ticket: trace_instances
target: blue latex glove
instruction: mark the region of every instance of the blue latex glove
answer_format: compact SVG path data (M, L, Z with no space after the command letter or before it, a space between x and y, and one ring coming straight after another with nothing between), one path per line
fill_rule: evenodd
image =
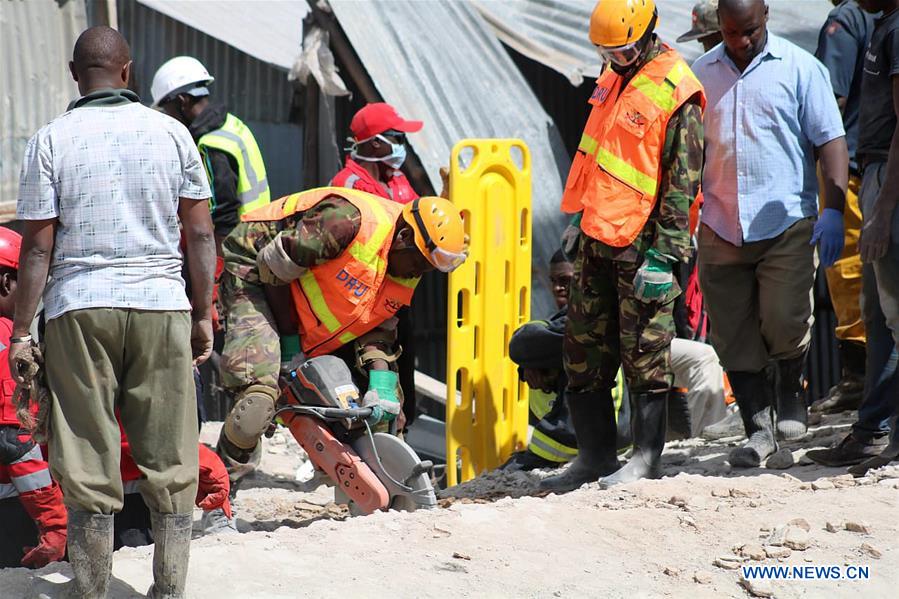
M825 207L814 227L810 246L819 243L819 256L824 267L831 267L841 255L844 245L844 234L843 215L839 210Z

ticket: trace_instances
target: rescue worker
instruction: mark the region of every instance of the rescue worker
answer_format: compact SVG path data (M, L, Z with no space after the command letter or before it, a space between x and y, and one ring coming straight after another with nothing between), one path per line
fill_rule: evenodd
M238 397L223 426L217 450L230 470L232 485L258 464L261 434L269 427L278 393L279 363L288 362L302 352L306 358L328 354L340 356L356 373L360 391L375 390L385 422L400 414L401 399L397 397L396 351L396 312L410 303L420 276L429 270L453 271L467 256L461 213L447 199L424 197L404 205L361 191L332 187L299 192L245 215L223 244L225 267L222 283L222 296L228 317L222 363L222 383Z
M696 40L702 45L705 52L709 51L724 40L718 22L717 8L718 0L702 0L694 5L692 12L692 26L690 30L678 37L676 41L680 43Z
M49 468L41 449L27 432L21 428L13 401L14 382L9 372L8 355L12 330L21 236L8 228L0 227L0 520L3 532L0 536L0 568L25 566L39 568L63 558L65 553L67 516L59 485L51 479Z
M209 181L212 193L210 207L219 255L222 241L239 222L241 215L270 202L270 192L263 158L255 138L248 127L222 104L210 101L209 87L215 80L200 61L190 56L177 56L164 63L155 73L151 86L152 106L160 109L186 126L197 144Z
M360 190L405 204L419 197L400 169L406 158L406 134L421 131L423 122L406 120L399 115L393 106L386 103L370 103L358 111L351 120L352 143L343 169L334 176L329 185L336 187L345 187Z
M406 120L399 115L393 106L385 103L369 103L354 115L350 124L352 144L346 157L345 167L334 176L329 185L360 190L403 204L413 201L419 196L400 169L406 158L406 134L420 131L423 125L421 121ZM404 308L398 314L397 341L402 349L397 364L401 387L404 395L403 410L407 424L411 424L416 415L416 404L414 379L415 365L414 326L410 309Z
M527 448L513 454L501 468L506 471L528 470L557 467L577 457L577 441L564 400L564 392L567 381L563 369L563 340L567 317L568 291L574 273L573 266L563 251L559 250L552 257L550 263L551 288L558 311L548 319L528 322L515 331L509 345L509 357L519 366L519 377L529 385L529 419L533 429ZM619 427L619 448L629 446L629 414L623 378L619 376L613 395ZM619 408L623 408L624 413L618 414Z
M653 0L599 0L591 16L590 37L607 65L589 101L592 108L561 199L563 212L578 215L579 234L564 345L566 373L568 377L567 400L578 442L579 455L563 474L543 480L542 488L564 493L601 478L603 487L660 475L660 459L665 441L668 399L673 383L669 344L675 333L671 304L680 291L673 274L673 266L690 258L689 210L698 193L703 157L702 113L705 103L704 91L683 58L654 35L658 15ZM611 391L621 363L631 399L634 450L630 461L620 470L615 451L616 427Z

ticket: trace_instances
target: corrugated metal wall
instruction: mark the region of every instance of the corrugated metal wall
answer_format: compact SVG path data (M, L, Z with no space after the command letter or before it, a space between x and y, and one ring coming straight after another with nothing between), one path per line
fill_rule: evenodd
M171 57L184 54L197 57L216 79L211 89L214 98L225 103L230 111L246 122L253 130L264 157L274 198L302 189L302 130L299 124L290 123L294 89L285 72L260 61L220 41L131 0L117 0L119 29L130 43L134 60L132 85L145 103L150 103L150 85L156 69Z
M84 2L79 1L57 2L53 0L39 0L17 1L3 0L0 4L0 135L0 222L13 219L22 157L27 140L42 126L64 111L68 103L78 96L77 88L68 70L68 64L75 39L86 26L87 20Z

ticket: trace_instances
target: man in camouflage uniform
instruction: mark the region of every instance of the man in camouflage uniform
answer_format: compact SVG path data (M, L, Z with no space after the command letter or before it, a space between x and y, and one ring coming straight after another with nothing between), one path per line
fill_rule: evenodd
M302 353L297 315L288 280L270 261L268 253L276 242L294 271L293 279L299 278L299 273L342 257L349 246L356 241L364 224L361 211L335 188L334 195L328 195L304 211L279 219L241 222L223 242L225 268L221 285L222 299L227 313L226 332L221 365L223 385L237 397L237 402L225 422L217 449L228 467L233 485L258 464L260 449L259 439L273 413L278 391L280 367ZM397 320L394 316L332 352L348 364L361 391L375 384L374 371L396 371L395 361L400 352L396 339ZM404 212L397 220L387 259L387 276L413 287L421 275L435 268L448 271L459 265L434 264L419 248L419 229L408 222L409 218ZM422 198L409 206L413 208L420 202L428 207L422 226L432 233L431 219L444 218L439 224L447 235L435 241L439 249L462 250L463 238L461 215L447 201L439 198ZM380 403L395 402L400 431L404 423L400 408L401 392L394 378L391 392L399 395L387 399L379 388ZM432 210L435 200L441 212ZM450 247L457 241L459 248Z
M648 130L638 143L649 143L655 134L660 145L656 199L645 223L630 243L615 245L601 241L585 231L589 214L598 204L616 200L606 191L589 198L592 170L594 159L608 173L599 152L607 142L609 123L594 121L595 112L588 123L566 187L563 209L572 213L572 204L584 211L575 216L576 237L565 232L576 252L564 346L568 385L566 397L577 437L579 455L564 473L544 480L542 488L564 493L601 478L603 486L659 475L660 457L665 439L668 396L673 383L669 344L675 333L673 301L681 291L671 271L674 264L688 260L690 253L689 211L698 193L703 160L702 90L684 63L653 34L656 19L653 2L645 0L651 19L613 0L600 0L591 19L591 38L611 62L613 89L606 88L610 72L605 70L591 99L594 110L610 108L603 103L635 100L631 81L652 72L647 66L660 57L684 72L686 99L675 109L664 130ZM633 458L620 471L615 450L615 422L611 394L619 364L623 369L631 399L634 448ZM610 24L624 23L640 40L625 47L638 49L640 55L622 66L626 59L596 40ZM622 111L631 123L640 121L641 115L628 108Z

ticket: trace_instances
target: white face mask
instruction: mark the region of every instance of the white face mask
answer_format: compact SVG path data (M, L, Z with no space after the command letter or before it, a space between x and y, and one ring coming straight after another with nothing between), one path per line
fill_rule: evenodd
M405 144L395 144L391 142L383 135L379 134L375 138L391 147L391 153L382 157L374 157L362 156L358 154L358 144L369 140L364 140L361 142L354 142L351 148L351 157L357 160L372 162L382 162L394 169L399 169L405 161L407 154Z

